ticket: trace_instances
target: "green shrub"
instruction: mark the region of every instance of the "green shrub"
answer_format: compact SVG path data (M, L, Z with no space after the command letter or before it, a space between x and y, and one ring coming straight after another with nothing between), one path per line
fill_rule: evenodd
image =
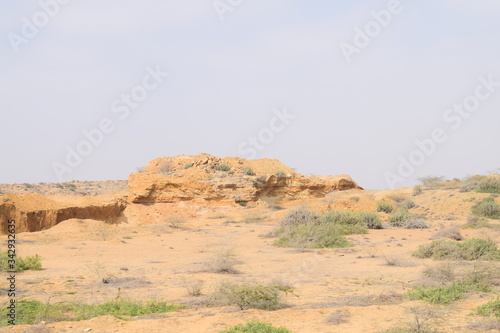
M190 168L195 164L191 163L186 163L185 165L184 163L183 169L185 169L185 170Z
M500 204L497 203L493 197L487 197L482 199L482 200L472 207L472 213L478 216L494 219L500 219Z
M394 206L391 204L384 201L380 201L378 202L377 203L377 212L379 212L392 213L394 209Z
M327 211L323 214L317 214L306 208L300 208L286 214L280 222L280 226L273 234L279 238L275 241L274 245L281 247L316 248L336 248L352 246L343 236L351 234L360 234L367 233L367 228L379 229L383 227L377 214L369 212Z
M225 163L222 163L218 164L215 168L216 170L221 171L230 171L231 168L229 164Z
M15 259L16 272L20 273L29 270L35 270L37 271L42 270L41 257L37 255L25 257L18 256L14 257L9 257L8 252L0 253L0 271L6 271L11 270L9 266L9 260Z
M110 315L117 317L118 316L139 316L157 313L167 313L184 307L181 306L160 301L152 300L144 304L135 302L130 300L120 299L115 300L100 304L94 305L79 305L76 311L79 320L85 320L101 316Z
M406 207L400 207L389 216L388 220L392 226L397 227L403 227L408 220L412 218L412 214L410 213Z
M482 282L475 282L467 280L457 280L452 282L449 286L437 287L416 286L405 295L410 299L415 300L423 300L435 304L442 304L446 305L461 298L464 293L471 291L489 292L490 290L489 286Z
M261 322L253 321L243 325L237 325L219 332L220 333L291 333L293 332L284 327L275 327L270 324L265 323Z
M498 318L499 316L500 318L500 298L497 297L497 299L491 301L483 305L476 308L477 314L488 317L492 315L493 315Z
M352 197L349 199L355 202L359 202L360 198L356 196Z
M439 260L468 260L468 261L481 259L492 260L500 260L500 252L497 248L495 243L489 240L474 238L463 242L457 242L445 240L436 240L430 243L419 246L418 250L413 253L414 256L421 258L431 258Z
M493 193L500 194L500 178L486 178L481 181L480 181L476 190L477 192L484 193Z
M255 282L238 284L230 282L223 282L218 288L210 297L210 304L217 306L226 306L230 305L234 306L238 306L240 310L253 309L268 310L270 311L279 309L282 305L283 296L289 294L293 294L293 290L291 288L279 285L263 285Z
M286 172L282 170L278 170L275 172L275 176L279 177L283 177L286 176Z
M246 175L252 176L256 174L255 173L251 167L244 167L242 170L242 172Z
M121 299L117 299L105 303L93 305L69 303L56 303L54 304L44 303L34 300L20 300L16 302L16 324L20 325L24 324L29 325L35 325L42 321L48 322L71 321L85 320L96 317L105 315L120 316L134 316L169 312L185 307L180 305L176 305L158 301L151 301L145 304L133 302L133 301ZM6 306L2 306L0 310L0 327L7 326L7 310Z

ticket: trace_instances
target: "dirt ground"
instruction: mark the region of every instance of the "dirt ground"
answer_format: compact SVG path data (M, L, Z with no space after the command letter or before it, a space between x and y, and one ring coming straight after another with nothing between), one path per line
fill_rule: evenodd
M437 332L473 332L469 325L481 318L469 315L474 308L495 297L491 294L475 292L448 306L437 305L404 299L403 294L422 280L422 270L437 263L430 259L419 259L410 255L420 245L429 241L442 228L465 225L472 204L488 194L461 193L457 190L430 190L412 198L410 188L390 191L367 191L353 190L333 193L325 198L282 203L282 210L270 210L263 205L207 207L192 207L185 203L173 204L131 205L126 209L127 223L112 225L92 220L67 220L48 230L19 234L18 248L20 256L39 255L43 258L43 271L28 271L18 274L17 286L20 297L53 303L61 302L100 303L120 297L143 301L154 299L187 305L187 308L168 313L135 318L127 322L108 316L77 322L63 322L1 328L0 332L83 332L90 328L92 332L138 332L215 333L225 328L252 320L263 321L301 333L344 333L380 332L393 327L402 326L413 319L410 308L417 307L434 311ZM425 216L431 228L422 230L393 228L369 230L369 234L346 236L355 246L341 249L318 249L306 250L275 247L269 233L276 228L281 217L291 209L302 206L321 211L329 209L374 210L376 201L395 195L407 195L418 205L411 211ZM207 307L202 301L222 281L256 281L265 283L279 280L293 286L296 296L290 295L285 299L286 307L277 311L241 310L235 307ZM218 274L205 272L206 265L223 249L233 249L238 261L238 274ZM462 229L464 238L479 237L497 239L499 233L493 229ZM204 281L201 297L189 296L185 287L198 280ZM330 317L339 310L346 314L346 322L336 323ZM168 216L174 214L186 221L173 226ZM387 258L395 259L398 265L388 266ZM384 213L379 213L383 220L388 216ZM104 276L110 283L101 283ZM8 299L2 294L1 302ZM7 240L3 234L2 243Z

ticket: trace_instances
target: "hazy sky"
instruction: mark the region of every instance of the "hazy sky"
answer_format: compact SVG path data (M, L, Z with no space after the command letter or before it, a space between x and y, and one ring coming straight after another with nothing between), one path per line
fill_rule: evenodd
M363 188L374 189L415 185L417 178L431 174L460 177L500 167L500 0L343 1L253 0L163 0L64 0L20 1L2 0L0 15L0 108L2 116L0 182L50 182L80 180L126 179L129 174L156 157L205 152L219 156L238 156L246 158L276 158L305 174L350 174Z

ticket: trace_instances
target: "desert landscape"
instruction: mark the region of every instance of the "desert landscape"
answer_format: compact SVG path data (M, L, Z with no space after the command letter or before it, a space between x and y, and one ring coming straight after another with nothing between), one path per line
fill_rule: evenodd
M304 176L275 159L246 159L199 154L157 158L124 181L15 184L0 184L0 209L2 237L2 332L170 332L174 333L263 332L327 333L392 332L500 332L500 287L498 237L500 229L500 176L495 174L447 180L443 177L424 177L418 186L391 190L369 191L348 176ZM9 326L8 267L9 220L15 220L17 270L15 274L16 326Z

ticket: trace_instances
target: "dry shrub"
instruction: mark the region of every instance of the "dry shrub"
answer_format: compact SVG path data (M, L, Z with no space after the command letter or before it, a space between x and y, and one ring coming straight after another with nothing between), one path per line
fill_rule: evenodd
M441 263L431 267L426 268L422 273L423 277L432 279L433 280L444 284L445 283L454 280L456 275L455 274L456 265L449 263Z
M436 238L447 238L458 241L463 240L463 237L459 228L455 226L453 227L447 228L439 230L434 236Z
M348 322L351 315L348 309L338 309L331 314L327 317L326 321L328 324L337 325Z
M238 263L233 249L225 248L220 250L213 258L205 263L205 267L207 272L222 274L238 274L239 272L235 267Z
M202 290L205 283L203 280L190 280L185 283L185 285L188 295L193 296L198 296L202 295Z

